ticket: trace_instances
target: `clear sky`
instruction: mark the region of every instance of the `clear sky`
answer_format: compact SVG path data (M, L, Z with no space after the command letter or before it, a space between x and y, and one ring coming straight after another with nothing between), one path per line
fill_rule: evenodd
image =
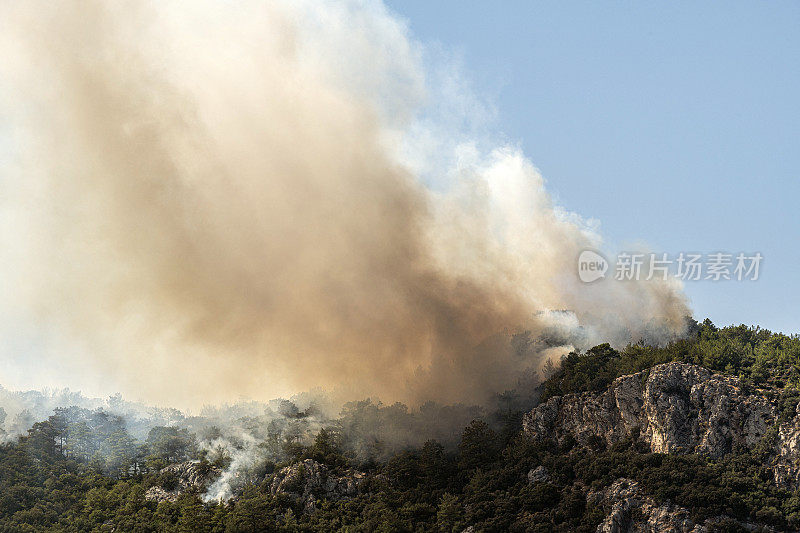
M607 243L616 250L641 240L658 252L760 252L765 257L758 282L686 282L686 290L697 318L709 317L718 325L746 323L789 333L800 333L800 174L800 3L796 2L507 2L390 0L389 8L407 20L414 38L459 54L470 81L497 106L496 127L521 147L542 172L558 202L571 211L599 220Z

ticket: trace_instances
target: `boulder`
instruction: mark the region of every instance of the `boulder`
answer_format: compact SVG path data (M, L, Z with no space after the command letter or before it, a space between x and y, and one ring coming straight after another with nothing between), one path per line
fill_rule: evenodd
M152 486L145 492L145 500L159 502L163 501L176 502L181 495L192 489L202 492L205 488L208 482L218 477L222 473L219 468L209 465L202 465L198 460L172 464L160 470L160 474L170 476L171 480L169 486Z
M365 479L365 474L354 470L348 470L338 475L333 474L327 466L311 459L307 459L282 468L273 475L270 485L270 491L272 495L285 494L302 501L306 511L312 511L316 509L317 502L324 499L333 501L357 495Z
M530 470L527 475L528 482L531 484L543 483L548 482L550 478L548 470L542 465Z

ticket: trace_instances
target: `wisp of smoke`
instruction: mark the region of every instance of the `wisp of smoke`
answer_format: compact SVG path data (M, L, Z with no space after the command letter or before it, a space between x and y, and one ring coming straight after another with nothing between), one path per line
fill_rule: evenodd
M265 399L323 385L343 400L370 396L418 405L428 400L479 403L491 393L513 387L521 373L541 365L549 354L602 341L623 344L643 338L657 342L680 334L688 311L679 286L662 281L580 283L574 265L581 250L602 246L595 226L553 204L536 169L515 147L488 143L430 118L440 92L426 67L425 49L409 37L406 25L376 1L159 2L7 2L0 7L0 107L6 127L0 133L9 160L0 171L4 300L0 316L25 317L45 346L27 368L55 367L65 380L94 376L130 397L190 407L242 396ZM526 331L552 340L518 347L511 334Z

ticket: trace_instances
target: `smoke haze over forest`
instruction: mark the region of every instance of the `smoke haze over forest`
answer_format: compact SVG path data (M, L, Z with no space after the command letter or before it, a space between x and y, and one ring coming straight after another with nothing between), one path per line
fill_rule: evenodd
M0 169L3 281L4 357L9 363L0 380L8 388L67 386L98 396L118 391L131 400L189 408L246 397L264 400L322 388L338 402L369 397L420 405L427 401L481 404L569 350L607 341L619 346L642 339L657 343L681 336L689 310L678 284L662 280L584 285L575 276L575 261L582 249L603 249L598 224L554 204L535 165L491 128L491 107L471 92L454 62L410 39L408 28L379 2L244 2L229 10L214 2L86 2L79 11L55 2L6 3L2 6L0 112L11 126L11 163Z

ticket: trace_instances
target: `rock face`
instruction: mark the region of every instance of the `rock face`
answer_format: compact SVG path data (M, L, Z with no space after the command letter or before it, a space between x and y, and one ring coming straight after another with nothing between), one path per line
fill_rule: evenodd
M597 533L706 533L710 531L756 531L767 533L774 530L763 525L738 522L729 517L721 516L708 519L702 524L693 523L688 509L667 502L659 504L643 493L637 482L629 479L621 478L602 490L587 493L587 502L604 508L608 513L597 529Z
M525 415L523 423L525 433L534 437L555 437L559 442L569 435L585 446L600 439L610 446L626 437L633 437L647 444L654 453L703 453L717 458L735 450L749 448L756 444L776 420L776 407L766 396L742 392L738 379L715 374L702 367L680 363L666 363L636 374L619 377L603 393L581 393L552 398ZM800 424L794 440L800 445Z
M645 496L641 491L638 484L634 481L622 478L618 480L602 491L590 492L587 496L587 502L609 509L609 513L597 529L598 533L699 533L707 531L704 526L697 526L690 518L688 510L668 503L656 504L652 499Z
M552 398L525 415L523 421L523 431L532 438L553 438L560 442L570 436L585 447L601 442L611 445L625 438L635 438L657 453L700 453L717 458L729 453L751 449L772 428L778 432L773 441L766 441L773 452L768 464L772 470L777 484L796 490L800 488L800 405L796 406L794 418L779 423L777 401L781 391L774 388L751 393L743 391L738 379L713 373L702 367L681 363L666 363L642 372L616 378L605 392L572 394Z
M159 502L163 501L176 502L181 495L191 489L202 490L208 482L222 474L219 468L212 466L201 467L199 462L188 461L170 465L162 469L160 473L172 478L168 486L154 486L148 489L145 494L145 500Z
M528 482L531 484L544 483L549 481L550 477L548 470L543 466L540 465L536 468L529 471L527 475Z
M350 470L339 476L333 475L325 465L311 459L307 459L283 468L274 475L270 485L270 491L272 495L285 494L301 500L306 511L313 511L316 507L316 502L322 499L336 500L357 495L365 479L365 474L361 472Z
M780 425L778 433L778 441L776 447L776 458L774 468L775 479L777 483L796 488L800 488L800 414L798 414L795 418L787 423ZM796 413L800 413L800 406L799 404L796 409Z

